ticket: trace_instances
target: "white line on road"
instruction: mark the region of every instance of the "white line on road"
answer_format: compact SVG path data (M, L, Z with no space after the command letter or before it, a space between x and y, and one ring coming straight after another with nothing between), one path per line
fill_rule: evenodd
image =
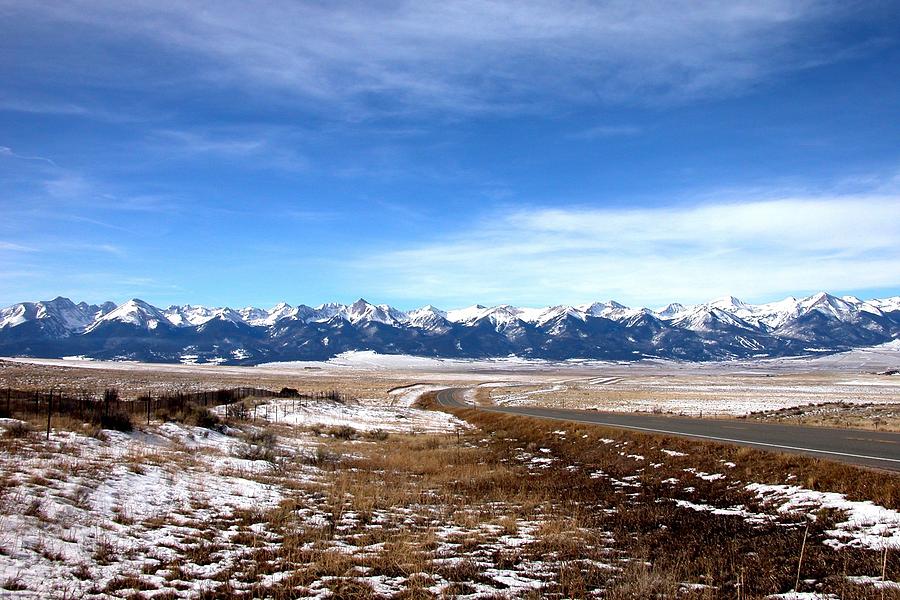
M814 453L896 463L900 463L900 459L865 455L777 444L747 440L682 432L631 425L627 425L567 417L563 418L518 411L497 410L492 408L484 407L485 410L510 414L517 414L545 419L567 421L637 430L649 432L706 439L716 441L720 441L800 451ZM456 401L451 392L451 401ZM441 404L445 402L440 399Z
M889 462L900 463L900 459L864 455L792 446L754 441L682 432L645 427L572 418L555 417L516 411L516 414L554 420L566 420L588 424L600 425L674 435L745 444L825 454ZM486 410L509 413L511 411L497 411L488 407Z

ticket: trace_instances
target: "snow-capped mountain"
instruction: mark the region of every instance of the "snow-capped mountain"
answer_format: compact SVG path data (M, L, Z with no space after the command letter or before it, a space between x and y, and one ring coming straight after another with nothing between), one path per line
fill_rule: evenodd
M0 310L0 330L14 327L29 323L35 323L48 332L61 336L80 332L104 315L115 308L115 304L108 302L100 306L83 303L75 304L67 298L59 297L52 300L36 302L25 302L13 305Z
M686 310L685 306L679 303L671 303L655 312L657 316L662 319L672 319L677 318L685 312Z
M372 305L363 299L359 299L354 303L339 310L336 314L346 318L350 323L369 322L377 322L390 325L399 325L408 321L408 318L406 314L387 305Z
M430 305L406 312L384 304L374 304L362 299L351 304L329 303L314 307L280 303L269 309L250 307L238 309L183 305L161 309L136 298L117 306L108 302L101 305L77 304L66 298L16 304L0 310L0 354L54 357L77 354L99 358L169 361L192 360L247 364L278 360L325 359L350 349L431 356L472 357L518 356L555 359L584 358L620 360L659 357L693 360L716 360L742 357L798 355L810 352L837 351L900 339L900 297L866 300L850 296L836 297L823 292L810 296L754 305L729 296L693 306L672 303L659 310L628 307L611 300L580 305L527 308L504 305L490 307L479 305L445 311Z
M450 325L447 312L441 310L431 305L427 305L421 308L411 311L407 313L407 324L420 329L436 331L449 329Z
M166 327L171 327L175 325L162 310L139 299L132 299L120 305L113 310L103 315L85 328L85 334L107 325L116 324L130 325L139 329L152 330L161 326Z
M180 306L170 306L162 312L171 324L181 327L194 326L201 325L216 318L237 323L246 323L246 317L238 311L228 308L210 308L194 305L184 305Z
M751 331L755 328L749 323L734 314L712 304L703 304L682 313L670 322L673 326L693 331L704 332L732 329L740 329Z

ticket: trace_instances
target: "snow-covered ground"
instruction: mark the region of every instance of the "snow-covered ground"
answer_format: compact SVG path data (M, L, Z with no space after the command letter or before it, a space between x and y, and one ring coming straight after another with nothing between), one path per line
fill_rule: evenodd
M251 459L250 445L239 431L223 427L218 431L168 422L130 433L105 431L98 437L54 430L49 441L29 435L0 458L0 586L22 587L21 597L79 597L114 587L122 574L147 572L148 565L155 565L146 581L160 590L173 589L194 594L204 590L204 579L239 561L254 549L235 539L248 512L261 515L278 506L288 492L283 481L275 477L276 462ZM301 406L292 400L278 399L257 407L255 424L247 425L252 432L263 420L293 425L349 426L362 431L376 430L405 433L451 432L466 425L448 414L405 407L379 407L321 401ZM298 428L298 435L277 439L279 460L292 462L290 497L299 500L312 493L300 485L321 483L321 472L315 466L302 466L315 457L319 438ZM22 421L0 418L0 435ZM184 558L208 547L213 557L194 560ZM311 523L324 522L321 510L307 509ZM309 508L318 503L310 496Z
M358 462L338 473L318 461L342 460L329 457L331 439L310 431L315 424L404 433L450 432L468 426L449 415L402 406L381 406L275 399L256 407L256 420L240 425L245 431L222 426L217 431L175 423L156 423L145 430L128 433L105 431L98 436L55 430L48 441L37 435L4 441L0 469L0 586L23 598L105 596L146 585L150 596L197 597L225 572L242 573L261 559L253 553L286 543L278 518L283 507L310 531L330 531L329 536L311 536L301 549L359 557L374 556L390 550L383 542L364 542L374 532L403 532L410 523L427 530L435 567L467 566L478 571L465 597L523 596L557 578L564 563L551 555L526 554L514 561L497 561L546 542L545 524L558 517L550 512L486 521L478 511L495 510L501 517L515 508L501 500L481 507L458 506L450 520L445 496L421 491L407 504L381 509L376 501L369 515L328 505L354 496L347 485L356 477ZM732 476L735 463L722 460L701 470L690 465L691 453L653 446L637 449L635 440L600 438L597 447L634 465L634 471L610 475L591 465L565 462L558 445L576 434L564 427L548 433L545 443L518 446L498 464L522 468L522 477L541 477L558 468L572 473L586 469L591 480L605 480L619 494L638 497L647 472L666 467L676 475L664 481L672 491L654 497L653 503L669 502L683 509L742 519L753 526L798 513L812 519L824 508L844 513L821 542L836 549L847 546L875 551L900 550L900 513L869 502L851 501L837 493L814 491L792 484L762 485ZM388 597L406 590L413 575L391 576L356 570L353 577ZM608 560L591 560L590 568L617 573L629 559L618 557L611 532L581 531L599 543ZM251 437L265 421L277 423L276 458L253 460ZM714 505L693 494L694 488L713 485L738 490L741 503ZM381 442L355 439L347 442L344 456L355 462L368 444L386 443L375 451L389 457L394 437ZM306 597L329 598L329 576L310 582ZM449 580L434 575L426 589L437 596L448 593ZM276 569L258 575L269 584L292 573ZM477 435L475 445L451 446L453 452L469 452L489 441ZM12 419L0 420L0 436L18 423ZM397 390L398 395L422 392L428 385ZM250 589L240 578L234 577L235 589ZM894 582L859 581L884 586ZM471 525L465 511L472 509Z
M651 376L741 374L761 376L785 373L824 373L831 372L864 373L900 369L900 339L885 344L828 355L710 362L685 362L651 359L629 362L613 362L589 360L552 361L511 357L492 359L445 359L404 355L388 355L367 351L344 352L327 361L272 362L249 367L216 365L142 363L129 361L98 361L75 356L58 359L3 357L5 361L48 366L62 366L97 370L140 371L147 370L189 374L249 376L253 374L316 377L355 374L401 378L405 376L434 374L442 381L466 380L484 384L519 384L545 381L549 378L565 381L569 378L590 380L596 385L603 385L624 376Z
M812 514L819 509L832 509L844 512L846 520L838 524L836 529L828 533L833 537L825 543L834 547L851 546L862 547L875 550L900 550L900 513L877 505L871 502L849 501L845 496L836 493L815 491L794 485L773 485L751 484L746 488L755 494L765 503L777 506L778 512L801 512Z
M501 405L522 405L541 404L553 406L627 412L657 412L690 415L745 415L753 412L768 411L820 403L871 404L900 405L900 377L867 375L844 378L839 374L820 377L796 376L762 377L753 376L721 377L697 376L649 376L629 378L610 378L597 385L586 379L549 382L543 385L523 384L510 382L486 384L479 387L489 389L492 402Z
M448 388L448 385L424 384L412 384L414 385L405 386L388 391L393 406L408 407L414 404L426 393Z
M96 379L113 380L113 386L125 387L124 380L145 378L150 370L160 386L169 378L219 382L219 386L243 384L316 388L320 385L350 386L362 403L403 407L412 405L423 393L446 387L479 387L498 404L543 404L562 407L686 414L721 414L738 415L827 402L900 404L900 376L872 375L900 367L900 339L887 344L826 356L705 363L647 360L625 363L574 360L557 362L512 357L490 360L439 359L399 355L382 355L372 352L347 352L325 362L272 363L251 367L91 361L72 356L71 360L16 358L11 361L51 367L62 366L101 372ZM52 368L41 376L52 379Z
M169 423L151 433L125 434L109 431L100 439L68 432L53 432L50 441L28 440L14 452L0 455L0 470L15 494L0 496L0 547L0 581L14 582L28 591L16 596L33 598L78 597L104 589L122 574L139 572L149 564L163 565L181 558L189 549L206 542L218 547L217 569L238 559L247 550L234 543L228 525L239 511L266 511L278 505L285 491L280 486L268 484L248 475L271 471L271 463L232 456L240 440L204 429ZM196 593L203 589L203 574L212 572L209 566L184 561L184 570L174 581L159 573L148 579L157 586L181 584ZM298 453L305 449L295 446L291 452ZM310 481L317 476L310 470ZM209 524L222 525L210 530ZM8 419L0 429L10 426Z
M754 373L837 371L859 372L900 368L900 339L883 344L822 356L807 356L702 362L689 362L655 359L647 359L631 362L572 359L563 361L553 361L512 356L492 359L458 359L382 354L371 351L350 351L342 353L327 361L299 361L266 363L251 367L242 367L218 365L196 365L154 364L125 361L98 361L75 356L58 359L11 357L2 359L16 362L97 369L137 370L144 369L194 372L245 373L249 370L286 374L302 372L310 376L317 370L332 372L350 371L377 372L463 373L470 374L501 373L522 375L561 371L567 372L596 371L600 374L617 375L625 374Z
M256 418L278 423L309 427L314 425L335 426L347 426L363 431L371 431L378 430L401 433L445 433L469 426L462 421L444 412L425 410L401 406L387 407L353 403L345 404L327 401L320 401L312 403L289 399L272 399L266 403L256 406L255 413Z

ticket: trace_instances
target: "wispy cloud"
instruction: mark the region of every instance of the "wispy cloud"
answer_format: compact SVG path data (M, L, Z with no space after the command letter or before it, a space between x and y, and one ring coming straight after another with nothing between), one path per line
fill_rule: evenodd
M50 99L28 95L17 97L6 95L0 95L0 112L11 112L27 114L82 118L109 123L123 123L147 121L161 118L165 115L138 105L132 105L113 110L101 106L102 98L93 98L89 104L78 104L63 100Z
M111 255L119 258L126 256L126 252L120 247L114 244L102 243L67 243L59 244L55 246L55 250L62 250L74 252L97 253Z
M337 220L341 217L341 213L337 211L292 209L283 212L284 217L293 220L314 223L318 223Z
M34 252L37 250L32 247L10 242L0 241L0 251L19 252Z
M577 139L588 140L607 137L634 136L638 135L642 132L642 128L632 125L601 125L572 133L568 137L571 139Z
M0 252L40 253L57 252L61 251L81 253L81 252L110 254L116 256L124 256L125 253L122 248L112 244L104 243L96 243L74 242L55 240L54 241L25 245L10 242L0 241Z
M499 110L539 110L563 96L569 101L640 99L650 102L728 94L781 72L839 58L843 49L830 43L820 24L843 16L836 4L828 2L778 0L721 2L606 2L496 1L359 3L355 2L313 3L273 0L256 5L251 12L240 2L185 3L169 1L127 3L85 0L68 3L25 3L12 9L19 28L32 19L93 28L97 38L131 43L135 36L190 58L191 74L200 73L198 84L236 86L250 94L262 89L269 95L279 91L314 102L319 110L342 110L347 115L415 109L472 112ZM133 78L120 78L126 66L109 59L98 72L96 61L90 65L90 79L133 86ZM68 71L87 70L75 55L61 57ZM141 73L169 80L173 73Z
M203 154L209 153L231 155L244 155L256 153L265 147L266 142L258 138L237 138L233 136L214 138L210 135L192 131L164 130L158 132L156 136L166 143L167 150L175 149L185 152Z
M151 145L166 157L176 156L180 158L193 156L214 155L231 158L257 168L266 167L289 171L305 171L309 166L309 160L294 149L295 144L290 140L280 139L285 135L282 130L281 137L274 127L263 127L258 125L253 127L218 131L186 130L161 130L154 133L151 139Z
M120 191L121 185L106 183L74 171L65 171L54 177L46 180L41 184L45 193L44 204L49 204L57 208L80 209L96 209L106 211L156 213L176 213L184 211L174 198L166 194L148 193L131 193Z
M43 162L55 167L56 163L52 160L46 157L30 155L25 155L14 152L11 148L4 146L0 146L0 157L7 157L22 160Z
M839 197L793 197L662 208L620 209L537 208L524 209L479 222L447 239L382 253L364 262L364 272L354 271L368 287L389 296L435 299L446 303L476 301L534 304L585 301L610 297L639 304L654 304L674 299L691 302L731 293L757 298L808 290L889 287L900 281L900 196L843 196Z

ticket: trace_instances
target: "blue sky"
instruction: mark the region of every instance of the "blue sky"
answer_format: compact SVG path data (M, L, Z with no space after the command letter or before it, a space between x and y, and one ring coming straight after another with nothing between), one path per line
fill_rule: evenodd
M0 304L65 295L90 301L139 297L156 304L263 305L368 299L407 308L429 303L448 308L477 302L543 305L614 298L634 306L701 301L727 294L762 301L823 290L869 297L900 294L900 9L893 2L455 2L258 2L87 2L49 3L0 0Z

